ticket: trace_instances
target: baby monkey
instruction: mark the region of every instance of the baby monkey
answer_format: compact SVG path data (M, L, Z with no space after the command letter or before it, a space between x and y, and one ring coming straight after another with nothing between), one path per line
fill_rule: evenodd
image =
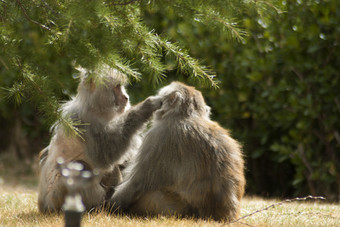
M243 196L245 184L244 169L244 162L240 144L230 136L229 132L216 123L210 120L210 107L207 106L201 93L194 88L179 82L174 82L158 91L163 100L162 107L156 111L153 124L145 138L135 161L131 166L126 177L121 184L117 186L110 202L114 208L140 215L169 215L192 216L202 218L212 218L216 220L234 220L238 218L240 210L240 201Z
M84 165L86 170L99 170L99 176L93 181L91 185L80 192L83 202L87 209L100 205L105 199L110 198L113 192L113 187L123 180L118 166L131 159L137 152L141 142L138 132L151 117L154 111L161 107L161 98L150 97L130 109L129 98L124 89L124 84L127 79L125 75L105 65L95 72L100 80L95 81L95 78L89 78L88 71L81 69L81 79L76 97L62 105L62 110L64 117L69 117L74 120L83 123L79 128L84 131L83 138L70 135L61 124L56 123L49 146L42 151L40 155L40 176L38 202L39 210L42 212L57 211L61 210L67 192L64 181L61 178L60 170L57 163L58 158L61 157L65 163L76 161Z

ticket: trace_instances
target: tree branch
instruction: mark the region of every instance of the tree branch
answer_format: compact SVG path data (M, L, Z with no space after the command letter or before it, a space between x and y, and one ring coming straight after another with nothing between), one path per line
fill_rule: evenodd
M29 17L26 10L23 6L20 0L16 0L16 1L20 8L26 19L31 22L49 31L51 31L51 29L45 25L42 24L34 20Z
M124 2L118 1L112 1L111 4L114 5L120 5L120 6L132 4L138 1L141 1L139 0L132 0Z

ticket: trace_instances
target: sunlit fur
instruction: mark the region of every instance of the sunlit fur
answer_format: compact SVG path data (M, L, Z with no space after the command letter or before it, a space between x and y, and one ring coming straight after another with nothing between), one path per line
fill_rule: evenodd
M74 136L67 132L63 126L57 122L54 126L53 133L49 146L41 152L39 195L38 200L39 210L43 212L48 211L56 211L60 210L65 199L66 191L64 183L60 177L60 172L57 166L57 158L62 157L66 162L75 161L80 161L85 164L89 170L96 169L100 171L100 176L88 188L84 189L81 193L84 204L88 209L102 203L107 195L122 179L118 165L130 160L134 157L141 143L141 139L138 132L149 119L154 111L161 106L161 100L151 97L135 106L130 108L129 100L123 85L126 80L125 76L117 71L104 65L102 69L96 72L97 77L91 77L90 73L85 70L81 69L81 79L76 96L62 106L63 117L69 117L76 121L80 120L82 124L78 128L84 131L82 138Z
M110 202L114 207L124 211L144 215L156 215L160 214L169 215L193 216L203 218L212 218L218 220L232 220L238 217L240 210L240 201L243 196L245 183L244 172L244 164L240 144L230 136L228 131L209 119L210 109L205 103L202 94L194 88L175 81L159 91L159 96L163 98L162 108L155 112L155 117L153 125L144 140L135 163L130 167L128 175L117 188Z

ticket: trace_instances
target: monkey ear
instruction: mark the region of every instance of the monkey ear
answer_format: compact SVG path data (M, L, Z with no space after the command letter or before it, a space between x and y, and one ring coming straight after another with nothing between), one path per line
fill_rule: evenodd
M89 75L89 71L86 69L80 66L78 66L74 68L79 72L79 77L81 80L82 81L88 80L87 79Z
M95 90L96 86L96 84L93 78L90 78L88 81L88 83L90 87L90 91L93 92Z
M210 116L211 112L211 106L210 108L207 104L205 107L205 110L208 116Z
M172 106L179 102L180 102L180 101L182 98L181 94L179 92L175 91L176 92L172 92L171 95L170 93L168 97L169 105Z
M194 109L197 111L199 111L199 107L197 99L195 97L191 97L190 99L192 104L193 102Z

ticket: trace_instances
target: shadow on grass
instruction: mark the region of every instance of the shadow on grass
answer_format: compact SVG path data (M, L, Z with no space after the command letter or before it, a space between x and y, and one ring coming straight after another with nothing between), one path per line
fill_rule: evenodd
M19 160L13 155L9 153L2 153L0 156L0 185L3 184L10 186L21 187L29 189L36 189L38 184L38 174L37 161L36 159L30 160Z

